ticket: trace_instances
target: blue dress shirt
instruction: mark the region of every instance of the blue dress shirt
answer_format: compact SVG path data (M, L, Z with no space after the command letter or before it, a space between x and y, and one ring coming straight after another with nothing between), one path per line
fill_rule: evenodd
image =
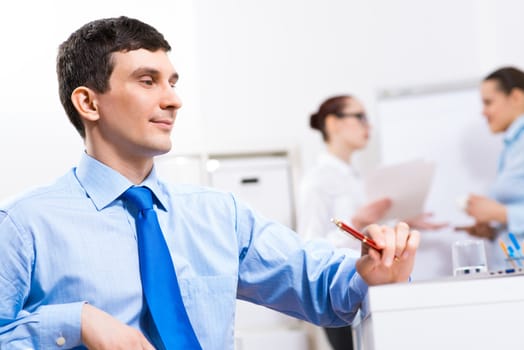
M498 175L491 189L491 197L506 206L507 210L507 227L509 231L518 234L524 234L524 114L512 123L504 135L504 147L499 159Z
M82 348L80 326L82 305L86 302L107 312L128 325L141 330L140 320L143 308L134 220L119 197L131 184L125 177L85 154L78 165L55 183L26 194L0 208L0 349L57 349ZM149 187L156 197L156 209L176 270L184 302L198 338L204 349L234 349L234 315L236 298L253 302L320 325L344 325L352 321L367 292L367 286L355 270L355 259L345 250L334 250L321 242L304 243L290 229L261 217L230 194L195 186L170 186L159 180L154 170L141 185Z
M504 134L503 141L504 143L502 151L499 157L499 163L497 176L490 189L489 196L505 206L507 211L507 225L501 225L496 223L498 238L491 241L485 241L487 249L488 266L490 270L498 271L513 266L506 261L506 257L499 244L498 239L502 239L509 246L514 246L507 234L508 231L516 234L519 241L524 240L524 114L513 122Z

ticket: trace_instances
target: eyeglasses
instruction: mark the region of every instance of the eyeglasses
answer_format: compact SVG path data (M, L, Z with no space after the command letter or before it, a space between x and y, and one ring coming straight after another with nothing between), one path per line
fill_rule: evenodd
M357 113L336 113L336 115L340 118L350 117L354 117L356 118L363 123L367 123L368 121L367 116L365 113L361 112Z

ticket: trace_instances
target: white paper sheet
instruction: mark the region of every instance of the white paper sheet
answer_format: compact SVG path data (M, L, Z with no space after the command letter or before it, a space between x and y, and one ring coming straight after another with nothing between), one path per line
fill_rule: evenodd
M425 201L428 194L435 170L435 164L424 160L415 160L406 162L380 167L369 173L364 179L366 194L370 201L388 196L392 201L392 206L386 215L383 220L398 219L400 220L412 218L419 214L423 213Z

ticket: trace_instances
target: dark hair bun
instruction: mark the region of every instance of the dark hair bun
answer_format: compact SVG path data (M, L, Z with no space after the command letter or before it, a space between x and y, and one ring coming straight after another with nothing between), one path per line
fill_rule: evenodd
M310 127L314 129L320 130L321 128L319 124L319 117L318 113L315 113L310 116Z

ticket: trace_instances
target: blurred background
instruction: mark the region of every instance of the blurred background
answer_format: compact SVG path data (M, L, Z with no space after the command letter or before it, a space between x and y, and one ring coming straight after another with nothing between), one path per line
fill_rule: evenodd
M2 5L0 30L3 46L1 57L4 78L0 94L2 102L0 137L3 185L0 189L0 199L27 187L53 179L76 162L82 149L82 142L67 120L58 99L55 66L57 47L73 31L86 22L99 17L129 15L149 22L163 32L173 46L173 61L181 76L178 91L184 101L173 136L175 154L219 153L295 149L300 151L300 167L307 167L323 145L319 135L308 128L308 117L325 97L338 93L352 93L359 97L367 107L376 136L383 131L376 123L378 94L381 90L462 81L476 81L498 66L524 62L524 48L521 44L520 16L524 3L518 0L418 1L414 0L378 1L325 0L251 1L230 0L168 1L93 1L76 9L67 1L23 1ZM378 137L372 137L372 144L361 157L362 168L371 167L380 161Z

